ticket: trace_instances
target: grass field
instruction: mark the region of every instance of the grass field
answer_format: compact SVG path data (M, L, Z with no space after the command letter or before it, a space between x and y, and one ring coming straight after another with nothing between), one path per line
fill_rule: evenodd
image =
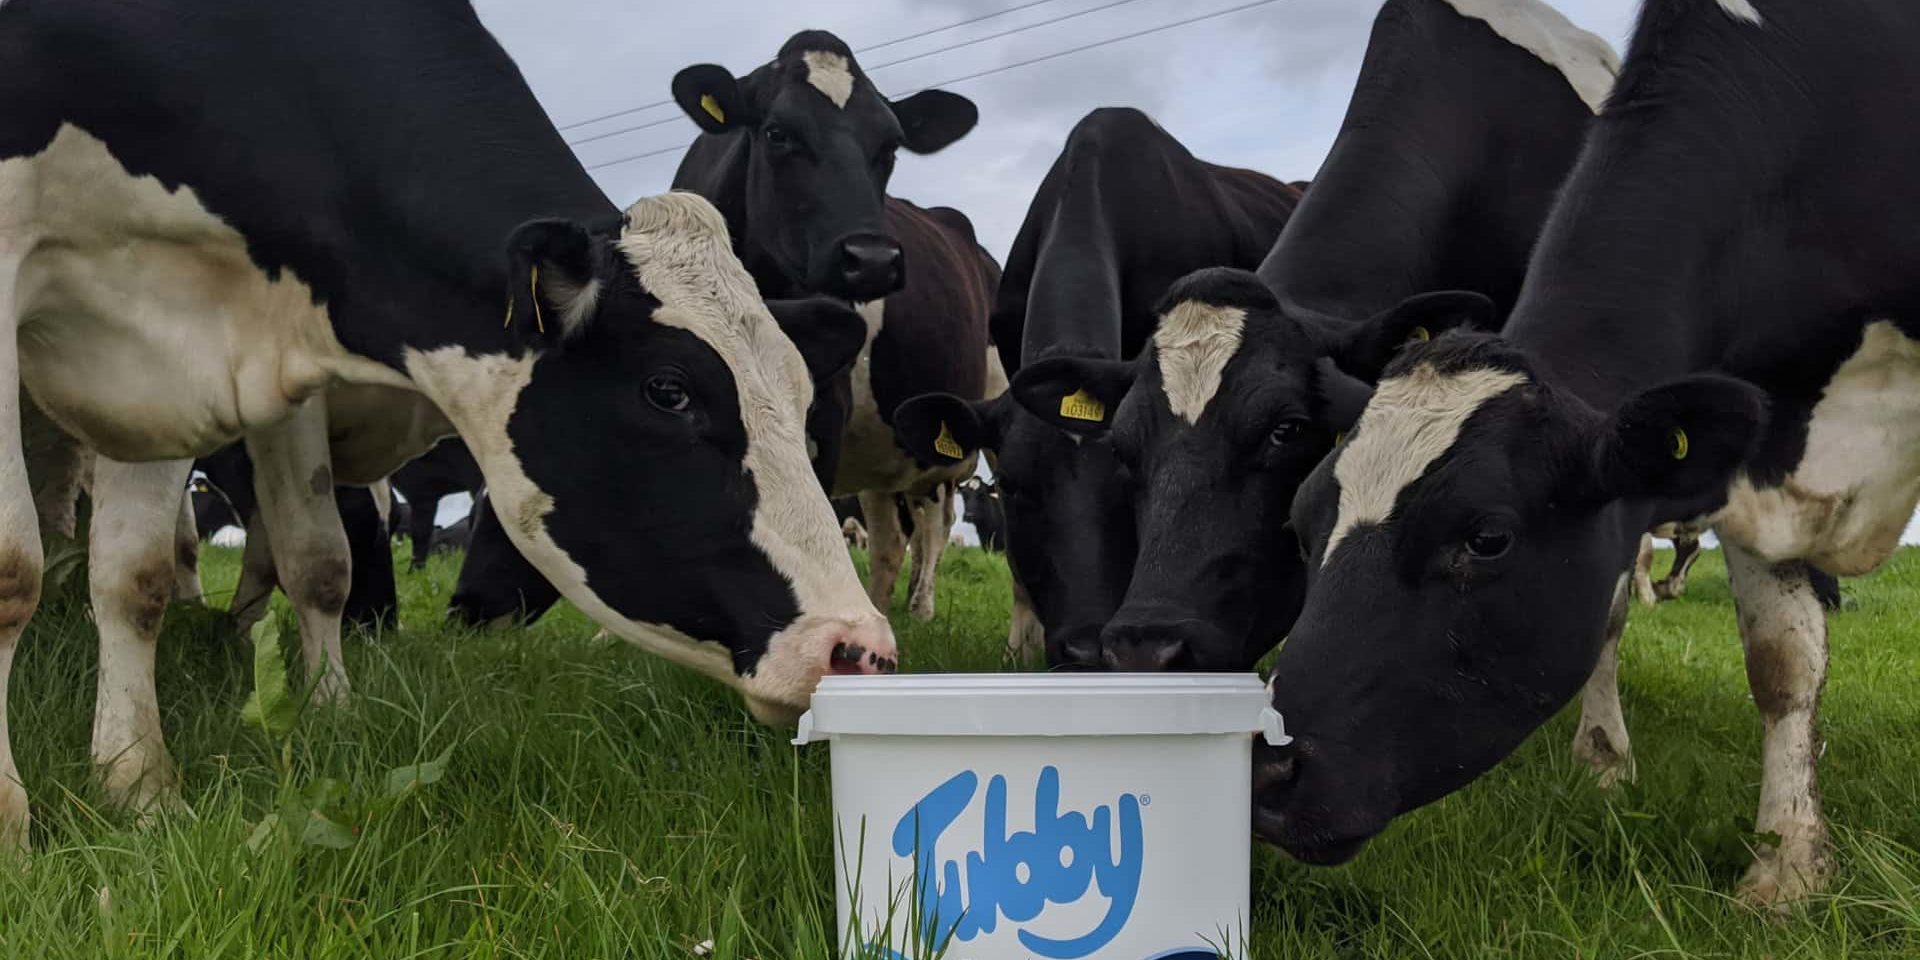
M35 854L24 869L0 866L0 954L9 957L446 957L685 958L709 939L718 958L826 958L834 917L825 751L791 749L782 733L757 727L724 689L608 641L570 609L523 633L477 636L440 625L456 562L441 556L424 574L402 575L404 629L377 642L349 642L355 706L298 718L283 739L240 717L252 679L251 653L228 636L216 612L178 607L169 614L159 673L165 730L184 777L186 808L141 826L100 808L86 759L93 695L93 631L79 608L45 610L22 645L12 681L14 747L36 806ZM1330 957L1920 957L1920 554L1903 552L1877 577L1848 585L1850 606L1834 618L1822 777L1843 871L1832 892L1785 922L1746 913L1727 897L1746 860L1758 775L1759 722L1747 695L1724 574L1715 554L1701 561L1687 598L1635 614L1623 651L1623 698L1639 761L1639 783L1608 793L1595 788L1567 755L1573 716L1560 717L1503 766L1464 792L1403 820L1346 868L1309 869L1263 848L1256 858L1253 956L1267 960ZM935 624L913 625L894 607L911 670L1000 670L1008 597L1003 563L976 550L949 551ZM203 565L210 595L222 606L236 574L236 553L209 549Z

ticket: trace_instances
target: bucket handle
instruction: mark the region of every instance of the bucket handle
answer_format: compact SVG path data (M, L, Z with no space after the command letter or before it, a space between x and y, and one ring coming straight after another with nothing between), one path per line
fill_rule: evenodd
M1269 706L1264 708L1261 714L1261 728L1265 741L1272 747L1284 747L1293 742L1293 738L1286 734L1282 713Z

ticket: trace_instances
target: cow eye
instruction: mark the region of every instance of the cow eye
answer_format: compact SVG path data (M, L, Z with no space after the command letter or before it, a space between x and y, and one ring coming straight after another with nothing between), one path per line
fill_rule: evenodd
M646 384L645 389L647 398L652 405L664 411L677 413L686 411L690 405L690 396L683 380L676 376L662 374L650 378Z
M1284 446L1298 441L1306 435L1309 426L1308 421L1303 418L1293 418L1283 421L1274 427L1269 436L1269 442L1275 446Z
M1506 555L1511 548L1514 537L1511 531L1499 528L1483 528L1470 535L1465 542L1465 548L1470 556L1478 560L1494 560Z
M778 148L786 148L792 146L792 139L789 133L783 127L776 124L769 124L764 131L764 135L769 145Z

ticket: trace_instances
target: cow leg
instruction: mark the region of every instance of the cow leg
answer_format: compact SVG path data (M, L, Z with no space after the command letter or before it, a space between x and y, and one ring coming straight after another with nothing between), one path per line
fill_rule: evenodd
M1618 694L1618 647L1628 619L1629 601L1629 575L1623 575L1616 588L1606 627L1606 637L1593 671L1582 691L1582 709L1573 744L1573 757L1593 770L1602 788L1610 788L1623 780L1633 781L1636 771Z
M939 562L947 545L951 528L955 520L954 496L951 484L943 483L936 486L927 498L912 497L909 501L914 527L911 537L912 567L909 584L909 609L911 617L922 622L931 621L935 614L935 586Z
M272 563L298 618L307 683L313 686L315 701L326 703L343 701L350 691L341 650L341 619L351 586L350 551L334 495L323 399L315 398L304 403L288 420L248 435L246 444L255 468L255 487L260 503L261 527L269 532Z
M893 492L861 492L858 497L867 520L869 541L869 596L876 609L885 614L891 610L893 589L905 560L906 545L905 534L901 527Z
M1659 599L1673 599L1684 594L1691 566L1697 561L1701 553L1701 545L1698 536L1675 537L1675 555L1673 564L1667 577L1652 586L1655 594Z
M197 604L203 602L203 592L198 570L199 542L197 526L190 493L183 489L177 513L173 539L174 563L173 600Z
M1010 623L1007 645L1008 657L1017 664L1025 664L1044 657L1045 647L1044 629L1032 607L1030 598L1018 578L1012 579L1012 597Z
M172 540L192 460L126 464L99 457L94 472L95 511L90 525L89 582L99 639L99 666L91 754L111 804L143 812L157 803L177 799L177 774L164 742L155 687L155 654L164 613L174 590L175 549Z
M7 258L8 239L0 234L0 850L24 851L29 841L30 807L11 749L7 696L11 669L18 640L37 607L41 587L43 551L33 488L27 473L22 432L22 392L19 386L17 342L13 317L15 261Z
M394 628L398 626L397 592L390 542L379 514L377 498L371 488L339 487L336 491L336 501L351 556L351 583L342 618L353 628L375 632Z
M429 498L423 497L420 502L410 504L409 532L412 548L411 570L422 570L430 557L432 537L436 524L438 497Z
M1633 594L1643 606L1654 606L1657 602L1655 588L1651 580L1651 569L1654 555L1653 538L1646 533L1641 538L1632 574Z
M229 605L229 615L241 637L250 636L253 627L266 617L271 599L278 582L272 559L270 536L257 508L253 514L243 519L247 536L243 549L240 572L234 593Z
M1827 645L1825 617L1802 562L1769 564L1738 546L1726 542L1724 550L1745 653L1750 690L1763 722L1761 793L1754 829L1762 838L1753 863L1739 884L1739 896L1750 905L1784 908L1824 888L1832 864L1815 768L1820 750L1817 711L1826 673Z

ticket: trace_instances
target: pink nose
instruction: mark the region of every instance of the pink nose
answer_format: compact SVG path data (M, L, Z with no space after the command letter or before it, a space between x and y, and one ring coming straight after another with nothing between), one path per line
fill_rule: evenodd
M837 675L875 675L892 674L898 671L898 652L889 629L884 626L863 624L845 627L833 640L827 672Z

